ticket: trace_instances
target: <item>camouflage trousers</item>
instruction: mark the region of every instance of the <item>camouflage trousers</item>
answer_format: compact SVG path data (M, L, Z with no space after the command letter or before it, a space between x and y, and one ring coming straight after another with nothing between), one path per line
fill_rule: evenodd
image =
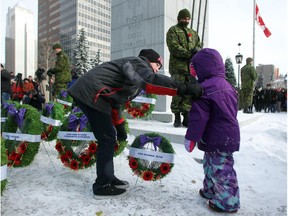
M191 96L187 95L188 96L174 96L172 97L172 101L170 106L172 113L180 113L189 112L191 108ZM191 75L174 74L170 76L172 77L171 78L178 81L182 83L192 83L192 79L191 81L192 76Z
M244 107L248 107L252 105L253 95L253 89L247 88L242 88L240 92L240 101L241 107L246 108Z
M233 155L232 153L210 152L205 152L204 157L203 167L205 176L203 183L203 191L206 197L211 198L211 202L221 209L228 211L232 211L240 208L240 203L238 182L236 172L233 167L234 163Z

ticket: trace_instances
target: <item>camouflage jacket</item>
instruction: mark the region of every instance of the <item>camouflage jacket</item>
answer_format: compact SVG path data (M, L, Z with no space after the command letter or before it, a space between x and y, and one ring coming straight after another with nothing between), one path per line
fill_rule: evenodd
M241 86L242 88L251 89L251 91L254 87L254 84L257 78L257 73L254 67L250 64L247 64L241 68Z
M193 56L191 51L194 49L198 49L198 50L202 49L202 45L200 41L200 39L197 33L193 29L180 27L177 23L177 25L171 27L168 31L166 35L166 41L168 48L170 52L169 67L169 72L171 75L179 73L182 74L189 74L189 64L192 57Z
M55 74L55 84L60 83L68 83L71 81L70 64L68 56L63 52L61 51L55 55L57 55L56 63L54 68L48 70L47 74L50 76L53 74Z

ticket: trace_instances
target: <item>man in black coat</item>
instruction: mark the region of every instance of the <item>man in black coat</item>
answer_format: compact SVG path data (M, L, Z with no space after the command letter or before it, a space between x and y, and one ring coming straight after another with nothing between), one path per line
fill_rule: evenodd
M3 65L1 63L1 103L3 103L3 101L10 100L11 94L11 74L6 70L5 70Z
M191 95L193 99L198 99L203 91L198 84L181 84L167 76L157 73L162 66L162 60L159 54L151 49L141 50L138 57L127 57L106 62L92 69L82 76L68 89L68 93L73 97L75 102L87 117L94 135L98 143L96 168L97 172L97 177L93 187L93 192L96 197L100 198L112 196L119 196L125 194L125 188L129 186L128 182L120 180L114 175L114 167L113 163L114 147L117 140L126 140L127 136L124 125L125 123L121 113L120 107L127 101L132 101L143 89L148 94L168 95L172 96L179 95ZM118 120L112 119L111 111L115 115L115 110L118 115Z

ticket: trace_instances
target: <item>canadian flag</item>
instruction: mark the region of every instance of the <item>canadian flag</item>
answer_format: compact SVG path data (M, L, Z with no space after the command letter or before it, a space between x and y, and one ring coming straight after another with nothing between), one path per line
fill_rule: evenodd
M259 9L257 3L256 6L256 21L260 27L261 27L264 32L265 36L268 38L271 34L271 33L267 27L266 27L264 22L259 12Z

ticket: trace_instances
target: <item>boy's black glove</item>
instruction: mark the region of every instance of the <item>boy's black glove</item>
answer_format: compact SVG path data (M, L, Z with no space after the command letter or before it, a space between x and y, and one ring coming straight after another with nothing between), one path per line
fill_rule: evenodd
M197 99L202 95L202 91L203 91L200 85L198 84L180 83L178 87L177 93L179 96L190 95L192 98L192 100L196 100Z
M127 138L127 134L125 128L125 121L120 124L116 126L115 126L117 133L117 140L120 141L125 141Z

